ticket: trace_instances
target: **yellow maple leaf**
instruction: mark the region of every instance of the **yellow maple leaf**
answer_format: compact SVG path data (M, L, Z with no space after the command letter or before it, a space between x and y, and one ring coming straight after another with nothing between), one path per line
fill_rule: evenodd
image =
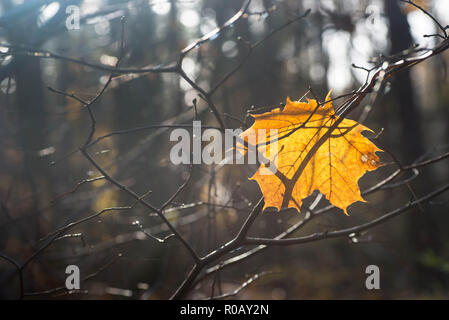
M317 190L323 194L333 205L342 209L346 215L348 206L357 201L365 201L361 196L358 181L367 171L372 171L382 165L376 153L381 150L360 133L370 129L350 119L343 119L332 132L329 138L313 153L313 147L320 139L339 118L334 112L329 93L325 105L317 105L317 100L308 100L308 102L293 102L288 98L283 111L279 108L262 114L252 115L256 121L251 127L241 134L242 139L257 145L258 152L271 162L261 165L251 179L257 181L264 196L265 207L274 207L278 209L292 207L299 211L303 200ZM267 170L274 161L278 170L271 170L267 175Z

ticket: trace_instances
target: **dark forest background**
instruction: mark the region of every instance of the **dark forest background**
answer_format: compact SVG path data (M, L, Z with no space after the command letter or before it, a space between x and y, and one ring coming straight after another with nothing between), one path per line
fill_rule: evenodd
M36 251L47 234L66 224L108 207L131 204L130 198L103 180L76 185L100 174L78 153L69 154L83 144L91 126L88 113L77 101L47 88L73 93L86 100L93 99L108 80L108 72L58 59L9 54L7 45L27 46L98 64L114 66L120 54L122 19L124 15L125 48L120 67L139 67L169 63L177 60L182 49L231 17L242 8L242 0L145 1L141 0L78 0L56 1L32 0L0 0L0 252L22 262ZM182 66L188 76L206 91L213 88L229 70L244 62L234 75L216 89L214 102L229 128L243 127L251 122L246 113L253 108L280 105L287 96L298 100L311 88L321 100L331 88L333 97L357 89L365 80L366 72L351 65L369 68L382 58L412 48L414 44L433 47L440 39L423 35L437 33L437 26L422 11L395 0L310 1L288 0L252 0L246 15L214 39L194 49L184 58ZM336 239L289 247L274 247L203 280L189 295L193 298L209 297L212 286L216 292L231 292L252 275L262 272L271 272L243 290L236 298L291 299L346 299L449 298L449 232L448 199L446 194L362 235L355 241ZM47 298L160 299L169 297L191 268L191 259L176 239L160 243L146 236L139 228L161 237L168 234L161 221L144 207L137 206L131 210L108 212L71 230L70 235L55 242L23 269L26 293L38 292L64 285L66 265L79 265L83 277L101 271L81 285L82 291L70 295L58 293L39 296ZM384 130L378 141L404 164L449 151L449 108L448 51L396 75L377 97L366 124L376 132ZM235 233L260 195L257 183L248 180L256 167L199 165L194 168L192 180L167 211L167 217L202 255L224 243ZM108 88L92 108L97 120L96 137L115 131L162 123L191 123L194 117L194 98L201 121L210 125L218 124L197 91L175 73L115 75ZM149 129L104 139L91 149L91 154L112 175L141 194L152 191L146 199L158 206L164 203L186 178L188 168L170 163L170 129ZM449 163L445 160L421 169L410 181L413 192L405 185L366 196L368 202L351 205L349 218L336 209L301 230L304 234L358 224L404 204L415 194L425 194L448 180ZM265 213L257 221L251 234L272 237L302 217L296 211ZM0 259L0 298L15 298L18 294L18 273L10 263ZM444 25L449 24L448 0L417 1ZM381 271L381 290L368 291L365 287L365 266L377 264ZM67 5L80 6L80 30L66 30ZM373 185L395 169L388 166L362 177L361 188ZM278 31L254 49L248 58L248 43L254 43L310 8L310 14ZM362 108L349 116L358 120Z

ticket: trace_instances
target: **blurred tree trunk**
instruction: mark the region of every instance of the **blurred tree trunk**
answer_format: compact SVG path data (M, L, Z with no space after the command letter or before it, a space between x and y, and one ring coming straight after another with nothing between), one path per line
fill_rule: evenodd
M34 207L30 213L33 217L34 223L29 223L34 229L29 236L39 239L41 235L40 228L40 214L35 214L39 211L39 207L45 207L51 200L52 192L52 188L49 177L50 175L48 163L39 157L38 151L48 147L45 133L48 129L46 125L46 119L44 103L44 94L42 85L40 59L32 57L25 56L21 57L16 57L14 63L13 76L16 81L16 96L17 112L19 131L19 141L21 145L24 156L23 161L24 169L22 179L28 182L30 188L33 195L34 203ZM37 13L32 13L30 18L29 23L18 25L14 30L10 30L9 39L12 43L22 43L26 44L33 41L33 34L40 32L35 30L37 26L35 22L37 18Z
M392 87L391 96L393 99L393 106L399 109L392 111L396 113L401 127L400 138L395 148L401 152L401 159L405 164L414 161L425 153L422 132L420 126L420 118L413 87L411 76L408 69L397 74L392 81ZM411 252L417 262L416 267L416 271L413 275L412 281L419 287L425 287L430 284L443 280L437 273L433 273L435 277L429 277L429 272L423 269L418 260L420 259L425 250L429 249L438 250L440 242L436 233L437 227L435 223L435 218L432 217L432 208L425 208L425 212L416 211L409 216L407 228L407 237ZM402 14L398 0L385 0L385 10L388 17L390 28L390 37L391 45L390 54L397 54L410 48L413 44L412 37L406 15ZM412 186L418 195L428 189L428 186L435 185L429 175L423 175L419 184Z
M391 93L394 98L397 107L402 126L401 135L401 143L404 160L413 161L424 153L420 122L419 111L415 102L415 98L413 94L413 88L409 69L396 75L392 82L392 91ZM405 15L401 12L398 0L385 0L385 7L390 26L390 39L391 43L390 54L394 55L410 48L413 44L410 28Z

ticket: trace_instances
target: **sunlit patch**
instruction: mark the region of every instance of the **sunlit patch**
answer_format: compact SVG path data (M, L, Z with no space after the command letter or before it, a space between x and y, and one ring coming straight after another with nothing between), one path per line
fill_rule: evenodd
M102 5L103 5L103 1L101 0L86 0L82 2L81 7L81 11L83 15L87 15L92 14L99 10Z
M0 52L1 54L5 54L8 53L9 49L10 48L6 47L0 45Z
M352 77L350 70L351 66L348 57L349 52L348 48L350 44L350 35L348 32L340 31L327 31L323 33L322 44L329 56L329 66L327 74L328 87L333 87L336 92L342 92L351 85Z
M118 58L116 57L103 54L100 58L100 62L105 65L111 66L115 66L118 60Z
M269 15L261 15L263 16L255 15L250 15L249 14L248 19L249 28L252 34L258 35L263 34L266 30L266 24L264 20ZM252 1L249 6L249 11L252 12L262 12L265 10L265 6L263 5L262 1Z
M204 35L207 34L213 30L217 27L216 18L216 11L210 8L207 8L202 11L202 16L200 26L201 33Z
M216 18L204 17L202 20L200 27L202 34L207 34L216 28L217 28L217 25L215 19Z
M188 90L184 95L184 103L187 105L192 105L192 101L196 98L197 98L197 92L194 90Z
M187 58L184 58L182 63L182 67L184 71L189 78L195 79L197 75L198 71L198 67L196 63L195 64L195 60L189 57L185 57Z
M4 57L0 64L1 66L5 66L9 64L12 60L12 55L7 55L9 56Z
M51 146L46 148L45 148L38 151L38 155L39 157L43 157L53 154L55 151L56 150L55 147Z
M229 41L225 41L222 46L222 51L225 56L229 58L233 58L237 56L238 54L238 50L236 42L231 40L227 40Z
M179 78L179 83L180 89L182 89L184 91L190 90L192 88L190 84L183 78Z
M253 34L258 35L263 34L265 31L266 33L266 28L265 21L260 19L258 16L252 15L248 17L249 26L250 30Z
M124 289L111 287L106 287L104 292L110 295L126 297L132 297L133 293L131 290Z
M407 20L410 26L410 30L415 42L423 44L423 42L428 42L429 38L424 38L423 35L428 34L432 34L436 33L436 30L434 24L431 19L420 11L411 11L411 12L407 14Z
M165 15L169 12L171 8L171 4L168 2L167 2L153 3L155 2L150 0L149 3L153 12L159 15Z
M358 66L363 67L369 68L371 66L367 63L374 54L374 49L372 40L369 35L369 31L366 26L364 22L358 22L356 25L356 29L355 33L352 38L352 48L350 52L350 57L353 64ZM354 76L360 83L364 83L367 77L367 73L364 69L354 68L352 70Z
M3 93L7 94L11 94L15 92L16 90L16 81L12 78L5 78L0 84L0 89Z
M449 24L449 7L447 1L448 0L435 0L434 5L436 14L441 24L445 25Z
M194 10L189 10L191 9L183 11L180 15L180 21L184 26L189 27L194 27L198 25L199 23L199 14Z
M110 30L110 22L106 19L104 18L99 21L99 22L95 24L94 28L95 32L99 35L104 35L109 34Z
M39 14L37 19L37 23L38 27L42 27L44 25L52 18L56 15L60 8L60 4L57 2L53 2L49 4L42 7Z

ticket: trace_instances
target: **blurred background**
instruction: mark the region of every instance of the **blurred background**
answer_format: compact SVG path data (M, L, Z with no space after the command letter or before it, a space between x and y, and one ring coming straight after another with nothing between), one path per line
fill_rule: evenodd
M225 22L242 8L243 0L75 0L59 1L37 0L0 0L0 252L22 263L46 242L41 239L60 227L109 207L131 205L134 200L103 180L79 184L100 175L77 150L84 143L91 126L89 115L79 102L51 91L47 87L74 94L86 100L94 98L108 80L109 72L62 60L11 54L8 45L36 48L100 65L115 66L120 54L121 17L125 17L125 51L120 67L139 67L175 62L183 48ZM396 54L413 46L432 47L442 39L422 36L438 33L437 25L421 11L395 0L252 0L247 13L229 28L189 53L182 62L183 71L207 92L243 60L242 66L214 92L213 100L229 128L244 128L252 123L247 110L281 104L287 96L299 100L311 86L321 100L331 88L333 96L353 91L365 82L366 71L352 65L370 69L384 57ZM271 272L244 289L235 299L350 299L449 298L449 201L445 194L353 240L337 239L290 247L272 247L205 279L190 294L191 298L205 298L215 293L232 291L255 273ZM80 266L81 276L95 275L81 284L81 291L70 295L61 291L36 297L54 299L165 299L171 295L191 268L192 260L176 238L160 243L145 235L139 228L161 238L169 234L160 219L139 204L131 210L111 211L74 228L35 258L23 271L25 292L34 293L65 285L65 266L73 264ZM449 150L449 81L447 76L449 53L446 52L393 77L378 96L366 124L376 132L384 130L378 141L404 164L442 154ZM204 255L232 238L261 194L256 182L248 180L257 167L194 165L192 179L165 214L199 253ZM92 107L97 120L96 137L115 131L162 123L190 123L194 118L194 98L202 125L218 125L195 89L174 73L157 74L128 74L114 77L106 91ZM89 150L95 160L120 182L141 194L151 191L145 199L160 207L188 177L188 167L170 163L170 129L149 129L104 139ZM366 203L356 203L349 208L349 218L336 208L305 227L300 234L337 229L362 223L407 203L414 196L405 184L368 195ZM421 197L448 182L449 175L448 161L444 160L423 168L411 182L413 193ZM296 211L262 214L249 234L267 237L275 236L303 217ZM19 293L18 273L12 264L0 258L0 298L16 298ZM445 26L449 24L448 0L416 1ZM381 272L381 291L365 289L365 267L372 264L379 265ZM390 165L364 176L359 183L363 190L382 180L397 168ZM68 30L66 8L72 4L80 10L80 29ZM312 9L309 15L267 36L308 9ZM266 38L263 42L248 55L248 45ZM360 116L360 107L349 116L355 120ZM241 254L249 248L241 248L229 256ZM323 199L318 208L329 204Z

